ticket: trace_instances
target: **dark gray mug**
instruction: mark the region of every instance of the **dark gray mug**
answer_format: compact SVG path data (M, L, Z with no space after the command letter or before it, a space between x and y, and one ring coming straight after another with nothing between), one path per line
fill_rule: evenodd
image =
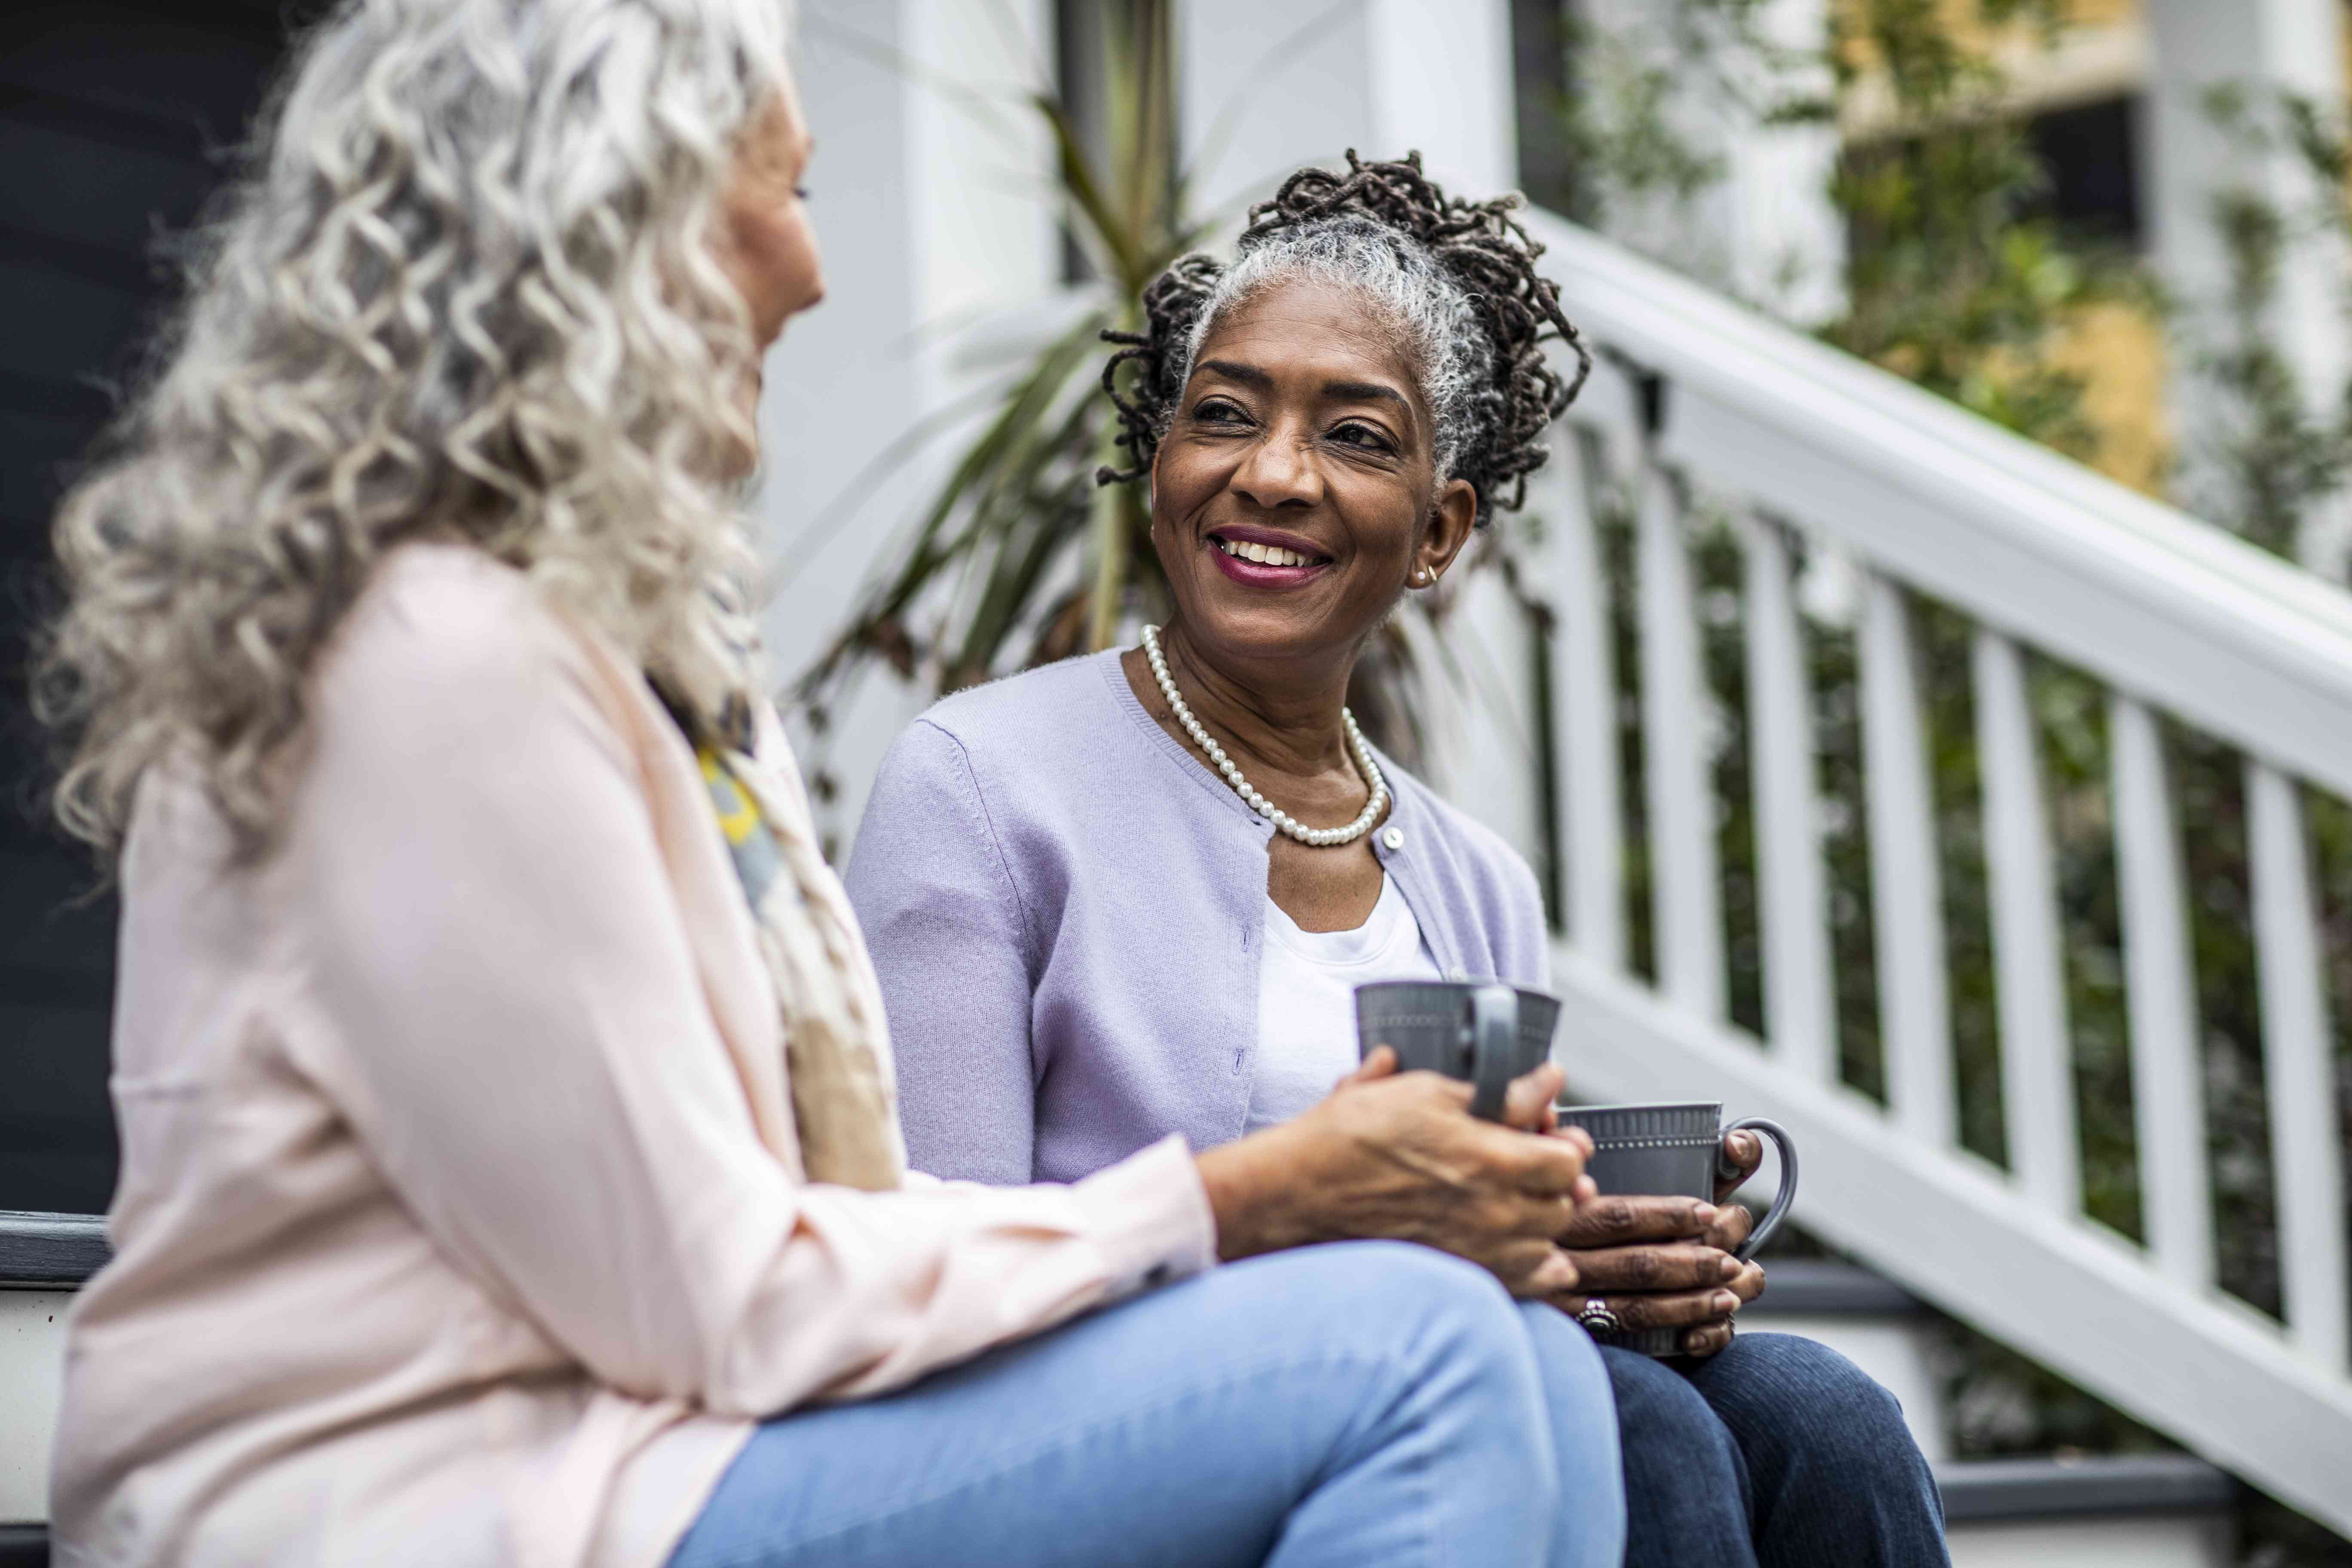
M1404 981L1370 984L1355 989L1360 1058L1383 1044L1396 1050L1402 1070L1431 1069L1474 1084L1473 1113L1489 1120L1501 1120L1508 1083L1546 1061L1561 1005L1556 997L1496 983Z
M1719 1101L1663 1104L1557 1107L1559 1125L1582 1127L1592 1138L1595 1150L1586 1168L1603 1194L1689 1196L1712 1202L1724 1136L1736 1130L1755 1130L1773 1141L1782 1163L1779 1191L1770 1208L1735 1255L1744 1260L1751 1257L1783 1222L1797 1191L1798 1160L1792 1139L1783 1128L1765 1118L1749 1118L1725 1124ZM1678 1354L1679 1329L1627 1330L1609 1337L1612 1343L1655 1356Z

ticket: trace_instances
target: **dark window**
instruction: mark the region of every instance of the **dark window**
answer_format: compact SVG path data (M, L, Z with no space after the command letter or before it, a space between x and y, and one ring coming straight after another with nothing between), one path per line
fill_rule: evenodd
M47 745L26 709L26 660L31 631L55 604L47 529L65 480L110 416L173 287L155 258L159 237L184 231L224 172L226 152L242 140L283 44L286 9L275 0L151 0L146 4L75 3L16 5L0 24L0 292L9 326L0 336L0 1208L94 1212L106 1206L115 1180L116 1147L105 1085L116 910L111 899L96 895L92 862L46 822Z
M2135 156L2134 121L2140 109L2137 98L2118 98L2042 113L2029 121L2028 144L2047 173L2048 189L2035 205L2035 216L2047 216L2076 237L2137 247L2143 237Z

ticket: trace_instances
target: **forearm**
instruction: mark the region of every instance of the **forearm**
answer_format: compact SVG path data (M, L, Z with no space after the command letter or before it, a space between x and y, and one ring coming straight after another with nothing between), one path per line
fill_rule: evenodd
M1307 1152L1293 1124L1266 1130L1195 1156L1214 1223L1218 1258L1228 1261L1336 1238L1326 1218L1300 1202L1297 1194L1312 1184L1302 1180L1301 1159Z

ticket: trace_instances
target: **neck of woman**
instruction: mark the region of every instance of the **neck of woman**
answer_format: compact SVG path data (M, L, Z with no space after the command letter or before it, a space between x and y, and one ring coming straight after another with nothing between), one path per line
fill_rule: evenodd
M1160 630L1160 640L1172 677L1193 714L1213 732L1221 735L1245 772L1268 769L1300 778L1336 770L1351 770L1341 717L1354 659L1352 653L1342 661L1225 659L1194 643L1178 618Z

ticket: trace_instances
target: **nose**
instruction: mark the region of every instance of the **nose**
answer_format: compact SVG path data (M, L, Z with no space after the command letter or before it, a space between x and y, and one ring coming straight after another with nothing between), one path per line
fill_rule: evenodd
M1253 447L1231 479L1228 488L1268 510L1286 507L1314 507L1323 498L1324 487L1319 469L1307 448L1307 437L1277 428Z

